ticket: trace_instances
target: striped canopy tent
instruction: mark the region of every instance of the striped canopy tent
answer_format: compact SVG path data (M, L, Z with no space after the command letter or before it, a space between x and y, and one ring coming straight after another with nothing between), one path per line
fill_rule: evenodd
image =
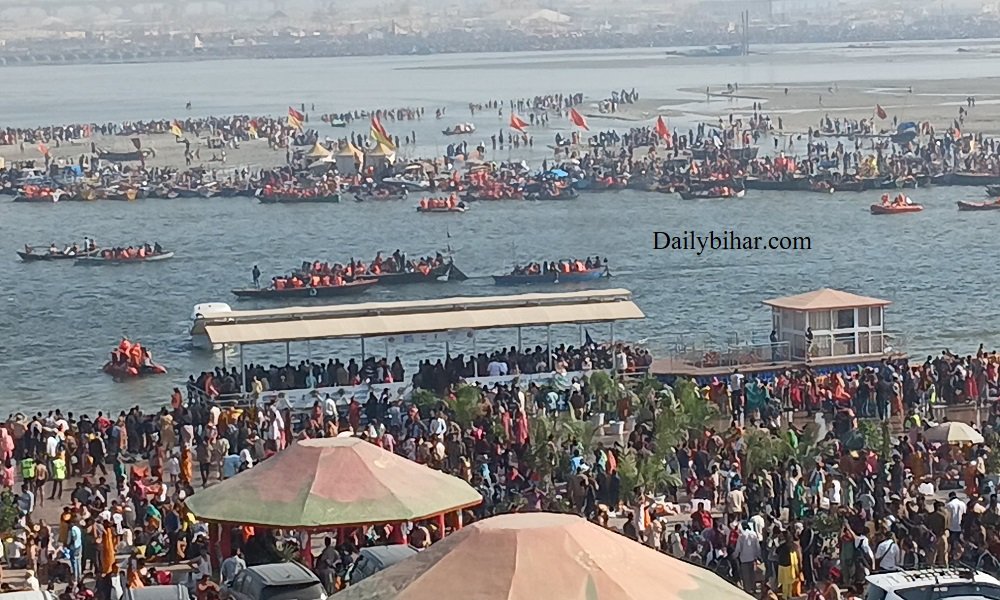
M473 524L435 544L428 549L338 593L337 600L438 600L442 598L465 598L479 600L535 600L541 598L559 600L752 600L750 596L709 571L675 559L573 515L545 513L521 513L498 516Z
M200 519L209 522L328 531L335 528L410 521L436 517L481 503L482 496L463 480L432 469L391 453L358 438L343 437L302 440L250 469L193 495L186 500L187 507Z

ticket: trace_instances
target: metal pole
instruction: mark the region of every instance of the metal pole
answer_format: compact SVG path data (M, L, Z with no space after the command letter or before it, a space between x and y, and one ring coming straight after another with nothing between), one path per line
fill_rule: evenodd
M579 332L580 346L583 347L585 343L585 339L584 330L583 324L579 324Z
M361 362L363 363L365 360L366 355L365 344L365 339L363 336L361 339Z
M311 362L311 341L307 339L307 360Z
M613 350L615 342L614 326L614 322L610 322L610 342Z
M389 354L389 343L388 338L385 338L385 357L387 362L388 362Z
M518 353L522 352L523 350L522 339L522 331L521 327L517 327L517 347Z
M240 343L239 346L240 377L240 389L244 392L248 391L247 390L246 372L244 358L244 344Z
M227 371L227 352L228 348L227 344L223 344L222 349L222 365L223 371Z
M546 329L546 341L548 352L548 371L551 373L553 370L553 365L552 350L550 332L551 334L551 326L547 324Z
M290 365L290 342L286 341L285 345L286 353L286 365Z
M474 377L479 377L478 368L478 358L476 340L473 336L472 343L472 354L474 369Z

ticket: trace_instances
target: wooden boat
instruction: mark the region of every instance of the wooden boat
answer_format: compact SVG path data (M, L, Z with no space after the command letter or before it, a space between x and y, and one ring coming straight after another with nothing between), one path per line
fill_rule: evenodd
M111 162L119 162L142 161L148 158L155 156L155 152L149 148L142 148L144 149L124 152L115 152L101 149L97 149L96 154L99 159Z
M1000 210L1000 201L988 202L976 202L958 201L957 203L959 211L983 211Z
M347 122L343 120L339 119L330 119L328 124L332 127L339 128L343 128L347 126Z
M898 206L886 206L879 204L874 204L870 206L870 212L875 215L908 213L919 212L924 209L921 205L914 204Z
M398 285L441 282L464 281L469 278L452 262L446 262L431 270L426 274L417 271L393 273L383 273L378 275L368 274L359 276L355 279L366 281L371 280L378 281L382 285Z
M988 196L993 198L1000 197L1000 185L987 185L986 188L986 193Z
M382 201L390 201L401 200L407 198L408 194L405 189L404 190L382 193L362 193L364 192L355 193L354 196L356 202Z
M837 192L861 192L864 188L864 182L859 179L855 180L844 180L832 183L833 190Z
M422 206L418 205L416 208L417 212L426 213L463 213L467 211L469 207L465 203L460 201L454 206Z
M492 276L496 286L536 284L559 284L591 281L610 276L609 270L605 266L578 272L562 273L557 271L553 271L532 275L510 274Z
M305 298L342 296L362 294L373 286L379 283L378 279L359 280L361 279L335 286L303 287L290 287L282 289L270 288L259 288L237 289L232 290L233 294L240 298L279 299L288 298Z
M321 196L304 196L282 195L272 195L268 196L262 195L258 195L259 202L266 204L319 204L340 203L340 193L335 193Z
M96 249L91 251L84 251L74 254L67 254L61 251L55 253L51 253L47 251L41 253L18 251L17 253L23 262L38 262L62 260L74 260L79 258L88 257L99 256L101 249Z
M56 203L62 200L70 200L70 194L64 190L58 189L47 192L40 193L35 195L19 194L15 195L11 202L24 203L47 203L49 204Z
M810 180L806 177L799 177L793 176L786 179L780 180L774 180L762 179L754 177L747 177L744 181L745 188L750 189L770 191L801 191L810 189Z
M539 191L530 194L526 197L531 200L546 201L569 200L573 200L579 198L579 192L571 187L567 187L561 189L554 193L546 191Z
M442 131L443 135L449 136L460 135L469 135L476 132L476 130L474 125L470 123L464 123L449 128Z
M139 263L158 262L168 260L174 257L174 252L163 252L163 253L151 255L144 258L106 258L99 255L77 258L74 263L75 265L94 266L112 266Z
M745 195L745 189L740 189L729 195L722 195L716 192L710 190L696 191L690 191L690 190L678 192L683 200L709 199L724 199L743 198Z
M731 159L739 161L750 161L755 159L759 151L759 147L755 146L751 146L740 148L730 148L721 150L711 147L702 146L691 149L691 158L698 161L704 160L710 156L723 153L727 154Z
M1000 185L1000 175L995 175L987 173L961 172L951 174L950 184L960 186L975 186Z

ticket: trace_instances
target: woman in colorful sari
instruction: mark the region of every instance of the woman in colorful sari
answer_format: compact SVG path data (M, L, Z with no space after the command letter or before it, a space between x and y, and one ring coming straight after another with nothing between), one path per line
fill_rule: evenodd
M115 555L117 544L117 538L114 528L114 524L108 520L104 520L103 525L98 542L99 546L98 550L99 556L100 572L102 576L106 576L117 570Z
M801 559L791 531L785 531L784 540L776 549L778 569L777 581L781 592L781 597L785 600L790 600L800 595L802 575L801 568Z

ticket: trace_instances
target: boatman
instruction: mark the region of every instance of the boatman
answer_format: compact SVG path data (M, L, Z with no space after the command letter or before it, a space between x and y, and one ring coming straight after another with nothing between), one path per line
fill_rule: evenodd
M253 282L255 288L259 288L259 282L261 274L258 265L254 265L252 272Z

